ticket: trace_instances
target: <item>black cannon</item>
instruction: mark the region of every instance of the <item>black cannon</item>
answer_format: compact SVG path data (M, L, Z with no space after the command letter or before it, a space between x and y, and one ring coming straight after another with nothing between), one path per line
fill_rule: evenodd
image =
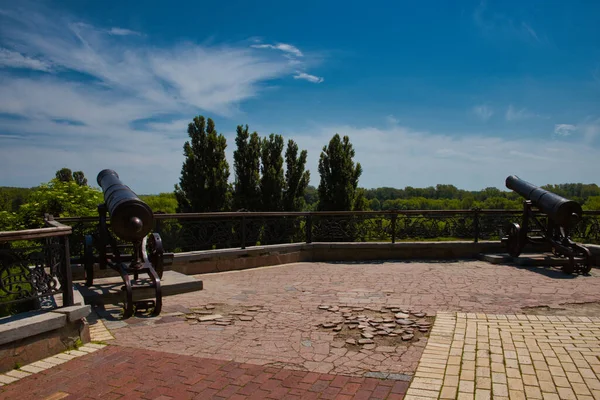
M105 202L98 206L99 224L96 234L85 236L83 261L86 275L86 286L92 286L94 278L94 265L98 264L100 269L111 268L119 272L124 283L124 318L130 317L134 311L134 304L139 309L153 309L153 315L159 315L162 307L161 279L163 274L164 266L172 261L173 253L164 253L161 239L159 233L151 233L154 223L154 216L150 207L144 202L127 186L122 183L117 173L109 168L98 173L97 180L103 192ZM133 288L148 287L154 288L155 301L133 301ZM140 274L148 274L149 280L139 280ZM130 253L124 253L129 249ZM93 254L96 249L97 255Z
M576 243L570 239L569 232L579 221L582 217L583 212L580 204L538 187L511 174L506 180L506 187L516 192L525 199L523 203L524 208L521 225L514 223L509 224L506 236L502 238L502 242L506 245L509 255L513 257L518 257L527 243L538 244L549 243L552 247L552 251L556 256L568 258L568 263L563 266L563 271L567 273L580 272L587 274L591 269L591 255L589 249ZM545 223L539 216L539 211L547 216ZM540 234L540 236L528 236L529 231Z

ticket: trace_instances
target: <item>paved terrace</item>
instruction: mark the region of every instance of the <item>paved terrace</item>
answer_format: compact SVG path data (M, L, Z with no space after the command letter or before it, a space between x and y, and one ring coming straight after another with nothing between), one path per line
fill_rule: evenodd
M600 306L600 272L593 270L591 276L566 276L556 269L511 267L477 261L447 262L303 263L199 276L204 282L204 291L164 298L163 314L158 318L139 317L121 321L116 310L98 310L101 319L93 322L93 337L110 345L85 348L67 362L51 361L1 377L0 398L9 398L201 398L235 399L249 398L501 398L600 398Z

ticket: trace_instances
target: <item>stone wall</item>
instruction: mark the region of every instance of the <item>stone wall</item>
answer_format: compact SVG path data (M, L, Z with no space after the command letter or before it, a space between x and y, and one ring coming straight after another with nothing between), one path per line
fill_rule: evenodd
M409 259L463 259L476 258L481 252L502 252L504 248L500 242L489 241L476 243L472 242L454 242L413 242L391 243L365 242L331 243L307 243L283 245L259 246L243 249L210 250L175 254L174 262L170 269L186 274L197 274L237 270L296 262L355 261Z
M83 319L77 321L68 323L64 326L58 329L27 337L8 343L0 345L0 372L5 372L15 368L18 365L22 366L45 358L72 348L79 339L83 343L87 343L90 341L89 324Z

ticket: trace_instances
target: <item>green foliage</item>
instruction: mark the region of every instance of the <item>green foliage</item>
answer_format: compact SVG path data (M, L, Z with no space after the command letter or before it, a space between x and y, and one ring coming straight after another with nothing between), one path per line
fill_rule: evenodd
M305 205L304 210L307 211L311 211L316 210L316 207L318 203L318 192L317 188L311 185L308 185L305 191L304 196Z
M587 198L583 207L584 210L600 210L600 196L591 196Z
M62 182L69 182L73 180L73 177L71 169L67 168L62 168L56 172L55 177L58 180Z
M236 144L237 148L233 153L234 160L235 182L233 186L233 193L232 206L233 210L245 209L251 211L257 211L261 209L260 174L261 140L256 132L249 133L248 126L237 125L237 129Z
M285 155L286 166L285 181L285 186L283 196L283 209L286 211L303 211L305 204L305 194L310 178L310 171L304 171L307 158L307 151L303 149L298 157L298 145L292 140L289 139Z
M169 213L169 214L177 212L177 201L176 197L174 193L170 192L171 193L161 193L157 195L139 195L140 199L147 203L150 208L155 212Z
M339 134L335 134L330 141L328 146L324 146L320 158L319 163L320 183L318 188L319 202L317 207L319 211L335 211L352 210L354 205L356 192L359 178L362 173L362 168L360 163L354 164L353 157L356 155L348 136L341 138Z
M76 171L74 172L73 173L73 180L80 186L87 186L87 178L85 178L84 173L81 171Z
M188 134L191 140L185 142L184 147L185 160L182 167L180 183L174 187L178 204L177 212L214 212L228 210L229 194L229 165L226 160L225 151L227 146L225 136L217 133L213 119L205 120L204 116L196 116L188 126Z
M86 186L80 186L74 181L61 181L55 178L48 183L40 185L31 195L28 203L22 205L17 214L19 220L23 228L34 228L43 226L43 218L46 213L51 214L55 217L97 216L97 205L103 202L103 196L100 190Z
M0 187L0 211L14 212L18 211L19 207L23 204L27 202L30 195L34 189L27 188L9 187Z
M69 182L73 181L80 186L87 186L87 180L84 175L83 171L77 171L73 172L68 168L63 168L55 172L55 178L62 182Z
M369 210L369 206L370 204L365 195L365 189L359 187L356 191L353 208L354 211L367 211Z
M262 140L261 151L261 173L260 188L262 200L262 207L264 211L281 211L283 208L283 192L285 183L284 178L282 153L284 146L283 136L272 134L269 137Z

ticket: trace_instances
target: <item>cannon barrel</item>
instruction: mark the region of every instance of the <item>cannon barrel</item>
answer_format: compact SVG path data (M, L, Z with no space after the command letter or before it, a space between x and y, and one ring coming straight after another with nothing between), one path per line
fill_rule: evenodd
M582 208L580 204L574 201L566 199L556 194L543 189L521 179L514 175L512 175L506 178L506 187L514 191L526 199L531 201L533 205L546 214L559 225L568 228L573 226L582 216Z
M102 189L104 196L104 201L108 210L112 230L114 234L123 240L135 242L140 241L152 231L154 220L153 213L150 207L144 202L127 186L120 180L118 175L114 170L106 169L100 172L97 177L97 181Z

